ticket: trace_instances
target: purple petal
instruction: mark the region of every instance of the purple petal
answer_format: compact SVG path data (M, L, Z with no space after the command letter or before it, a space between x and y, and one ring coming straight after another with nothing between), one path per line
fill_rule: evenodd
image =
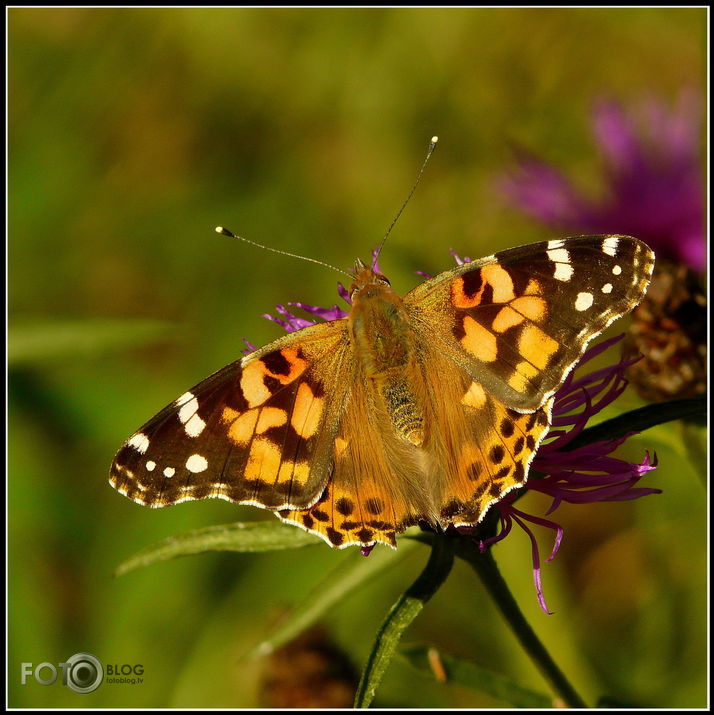
M463 264L471 262L471 258L467 257L462 258L450 247L449 252L458 265L463 265Z
M286 321L268 314L263 314L263 317L278 324L288 332L294 332L301 329L315 324L315 321L308 320L299 317L295 315L282 304L278 304L275 309L286 318Z
M537 541L534 534L526 524L517 517L514 512L512 516L514 520L528 536L531 542L531 551L533 567L533 575L538 601L541 608L547 615L554 615L549 610L546 603L543 592L541 579L540 556Z
M241 351L245 355L249 354L257 349L257 347L252 344L246 337L243 337L242 339L247 347Z
M373 249L371 254L372 258L372 269L378 273L383 273L379 267L378 258L380 247Z
M642 164L643 160L640 143L631 120L627 117L619 104L611 101L601 101L596 106L593 112L592 122L595 135L606 158L612 166L630 168Z
M338 282L338 288L337 288L339 296L345 300L350 306L352 302L348 289L340 282Z
M329 308L323 308L318 306L314 306L300 302L291 302L287 305L298 307L305 311L317 316L326 321L331 321L347 317L348 313L339 308L336 304Z
M552 226L560 227L577 221L580 216L588 212L588 205L584 198L577 192L571 182L560 172L541 161L528 157L521 160L515 172L500 179L497 183L501 193L524 212Z

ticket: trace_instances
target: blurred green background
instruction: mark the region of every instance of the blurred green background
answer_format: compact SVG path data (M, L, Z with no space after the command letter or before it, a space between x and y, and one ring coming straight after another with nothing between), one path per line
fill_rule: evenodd
M216 236L212 228L219 223L254 240L347 267L377 244L411 185L432 134L441 140L422 183L389 239L380 264L401 293L416 285L415 269L436 272L452 265L447 248L472 256L553 236L503 204L492 181L513 162L513 143L533 149L569 171L584 186L598 187L599 162L587 121L593 100L610 95L626 103L651 95L673 102L681 88L704 86L706 9L19 9L9 9L9 665L9 704L16 707L246 707L258 704L262 661L241 661L275 620L339 564L360 554L315 547L266 555L211 554L170 561L114 580L112 570L126 557L159 538L207 525L274 517L257 509L210 501L151 512L111 490L106 477L115 450L140 424L210 372L240 357L243 335L259 346L281 332L259 315L290 299L328 306L337 300L334 273ZM563 669L590 703L604 694L626 704L660 707L703 707L706 703L706 503L699 435L670 424L632 439L621 453L639 462L645 449L658 451L661 467L645 482L665 492L633 502L561 507L554 516L567 529L559 556L542 571L551 617L540 612L532 587L529 539L519 531L493 551L524 612ZM460 565L406 635L405 642L433 644L543 692L549 692L467 567ZM421 546L323 618L337 642L361 669L383 614L427 560ZM144 665L142 685L105 685L85 696L58 685L20 684L20 663L62 662L78 650L93 653L105 663ZM376 699L383 706L498 707L504 704L472 690L437 684L395 660ZM641 404L629 393L617 403L620 411ZM546 557L551 534L541 537Z

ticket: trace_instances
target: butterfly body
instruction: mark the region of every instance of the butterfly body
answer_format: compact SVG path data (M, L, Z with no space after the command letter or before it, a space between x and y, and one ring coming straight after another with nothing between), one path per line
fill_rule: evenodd
M585 350L588 341L642 300L655 259L649 248L635 239L617 235L556 240L512 249L452 269L424 282L402 298L382 275L358 261L350 291L352 306L347 318L313 325L281 338L212 375L167 407L124 443L113 463L110 483L129 497L148 506L162 506L213 496L272 510L283 520L317 534L333 546L395 544L395 534L420 521L439 528L477 524L492 504L526 481L531 462L550 425L554 393Z
M418 405L413 391L418 379L418 337L403 299L392 289L386 277L365 266L359 261L355 270L355 281L350 289L352 305L348 318L350 339L355 357L355 382L365 382L373 400L380 401L394 429L401 438L414 445L420 445L423 437L423 414Z

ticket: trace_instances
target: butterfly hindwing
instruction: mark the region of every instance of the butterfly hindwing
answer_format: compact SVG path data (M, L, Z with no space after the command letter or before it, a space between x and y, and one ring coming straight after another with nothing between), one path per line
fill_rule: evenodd
M499 500L510 490L523 485L527 479L531 462L541 441L548 433L553 397L532 413L522 413L507 407L489 394L479 382L473 380L464 372L457 372L449 382L440 384L440 399L428 402L424 450L428 456L434 495L433 520L442 527L478 524L490 505ZM448 370L448 357L436 357L435 369L440 372Z
M614 320L632 309L644 295L654 263L654 254L646 245L634 238L623 236L591 236L543 242L499 252L489 257L465 264L423 283L405 297L405 303L412 308L418 325L439 341L443 350L498 400L514 409L530 412L540 406L558 387L585 350L587 343Z
M283 338L212 375L176 400L134 434L116 454L109 481L120 491L141 504L163 507L183 501L214 497L271 508L306 507L319 498L330 475L333 443L348 386L342 373L349 366L341 363L347 356L344 320L316 325Z
M354 544L371 544L378 542L396 546L395 534L422 519L435 523L429 516L433 513L429 484L422 478L417 449L395 433L387 410L370 383L359 371L356 364L352 379L353 388L335 441L333 473L325 492L317 503L308 510L278 512L282 520L301 526L339 548Z

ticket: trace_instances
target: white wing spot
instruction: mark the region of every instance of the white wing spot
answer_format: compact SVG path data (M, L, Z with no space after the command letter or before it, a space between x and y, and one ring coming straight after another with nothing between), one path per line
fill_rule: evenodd
M186 467L190 472L194 473L198 473L202 472L206 470L208 465L207 460L202 456L198 454L195 454L190 456L186 462Z
M139 453L144 454L147 450L149 446L150 442L148 437L142 433L137 433L131 437L127 444L132 447L136 449Z
M196 437L201 434L206 426L205 420L204 422L198 414L193 414L184 425L184 428L187 435L191 437Z
M571 264L567 263L556 263L555 270L553 276L556 280L565 282L569 281L573 274L574 270Z
M601 289L603 293L608 294L612 292L613 287L611 283L607 283L601 287L603 288Z
M549 250L546 252L549 259L555 264L553 277L560 281L569 281L573 274L574 270L570 262L570 258L569 253L566 249L562 248L562 240L558 241L552 241L548 242Z
M622 271L622 269L620 265L615 265L612 270L612 273L615 275L620 275Z
M198 401L194 396L191 399L183 403L179 411L178 416L182 424L186 424L189 420L198 410Z
M156 468L156 464L154 461L150 460L146 462L146 467L147 471L152 471Z
M618 243L619 241L617 237L607 237L603 242L602 247L602 251L606 254L614 257L616 255Z
M174 476L176 471L173 467L168 467L163 470L164 477L170 478Z
M570 259L569 254L567 250L563 248L557 248L546 251L550 260L554 262L558 262L569 263Z
M180 407L178 417L181 423L184 424L186 434L190 437L196 437L201 434L206 425L205 421L197 414L199 404L197 399L192 393L187 392L176 401L176 405Z
M580 311L584 311L591 307L594 299L592 294L587 292L582 292L577 295L575 303L576 310Z
M183 405L193 399L194 399L194 395L190 391L185 393L181 396L175 401L175 406L179 407Z

